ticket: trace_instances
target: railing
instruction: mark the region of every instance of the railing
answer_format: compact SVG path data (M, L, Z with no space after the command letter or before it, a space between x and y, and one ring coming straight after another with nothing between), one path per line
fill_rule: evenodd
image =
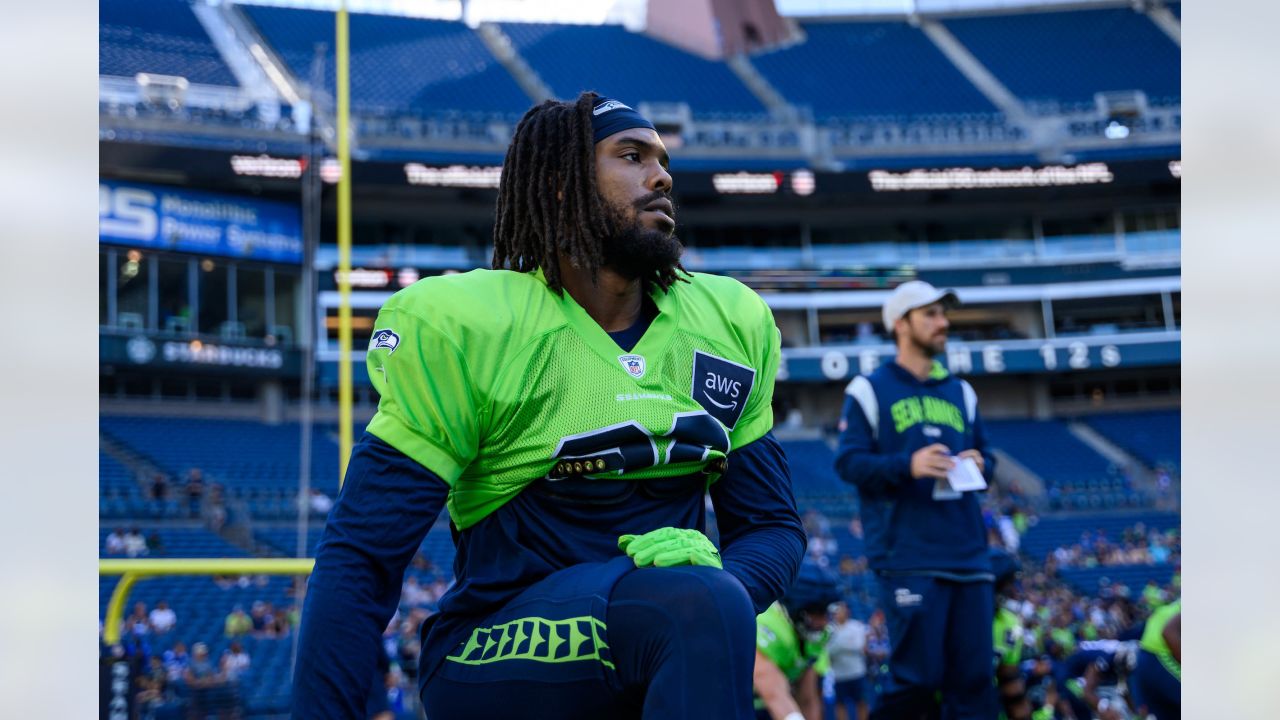
M150 560L128 559L100 559L99 564L99 575L120 576L108 605L104 620L103 640L106 645L113 646L120 642L121 624L129 594L137 580L148 577L234 574L255 575L310 575L314 565L314 559L277 559L252 558L248 559L164 559Z

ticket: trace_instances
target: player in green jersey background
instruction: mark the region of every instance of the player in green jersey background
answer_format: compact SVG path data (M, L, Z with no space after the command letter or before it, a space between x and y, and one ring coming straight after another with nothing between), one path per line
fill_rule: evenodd
M1026 692L1026 685L1020 667L1023 643L1023 627L1020 617L1006 606L1009 601L1016 600L1018 574L1020 570L1019 562L1013 555L1003 550L993 548L989 552L995 579L994 588L996 601L993 628L994 669L996 686L1000 702L1000 717L1009 720L1030 720L1032 711Z
M758 720L822 720L824 713L820 679L830 670L830 659L827 649L830 632L829 606L840 599L834 579L819 567L807 562L802 567L795 582L781 601L774 603L757 618L754 684Z
M423 626L420 684L425 711L432 718L746 718L751 716L754 620L792 584L806 546L784 455L772 433L772 393L780 357L779 336L770 310L758 295L733 279L682 271L666 147L651 123L622 102L585 93L573 102L546 101L524 115L506 156L496 210L493 269L425 279L394 295L380 311L366 360L380 405L351 459L347 477L320 544L303 616L294 698L299 717L351 717L362 709L380 633L394 611L405 566L445 505L455 534L455 583ZM708 493L716 514L720 548L705 536Z

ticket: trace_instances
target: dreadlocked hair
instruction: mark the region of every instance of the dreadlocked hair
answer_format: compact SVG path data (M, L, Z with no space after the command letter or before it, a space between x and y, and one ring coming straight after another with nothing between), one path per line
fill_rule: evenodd
M559 294L563 289L558 257L565 255L572 266L586 270L594 280L603 263L601 240L610 232L603 203L596 189L592 110L599 96L589 91L581 93L575 102L548 100L528 110L519 122L505 156L496 206L492 268L529 272L542 268L548 287ZM677 278L675 269L666 269L647 279L666 291Z

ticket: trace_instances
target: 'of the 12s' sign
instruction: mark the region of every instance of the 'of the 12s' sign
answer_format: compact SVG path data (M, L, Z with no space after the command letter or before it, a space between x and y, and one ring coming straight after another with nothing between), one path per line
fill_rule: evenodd
M691 393L693 398L711 415L716 418L727 428L733 430L742 414L754 383L755 369L695 349L694 356Z

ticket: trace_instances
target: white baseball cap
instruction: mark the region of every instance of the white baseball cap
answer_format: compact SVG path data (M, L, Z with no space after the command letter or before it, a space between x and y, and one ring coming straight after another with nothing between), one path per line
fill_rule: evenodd
M938 289L925 281L913 280L904 283L896 287L885 302L882 309L882 317L886 330L892 334L896 320L906 315L910 311L942 300L948 307L959 305L959 299L953 289Z

